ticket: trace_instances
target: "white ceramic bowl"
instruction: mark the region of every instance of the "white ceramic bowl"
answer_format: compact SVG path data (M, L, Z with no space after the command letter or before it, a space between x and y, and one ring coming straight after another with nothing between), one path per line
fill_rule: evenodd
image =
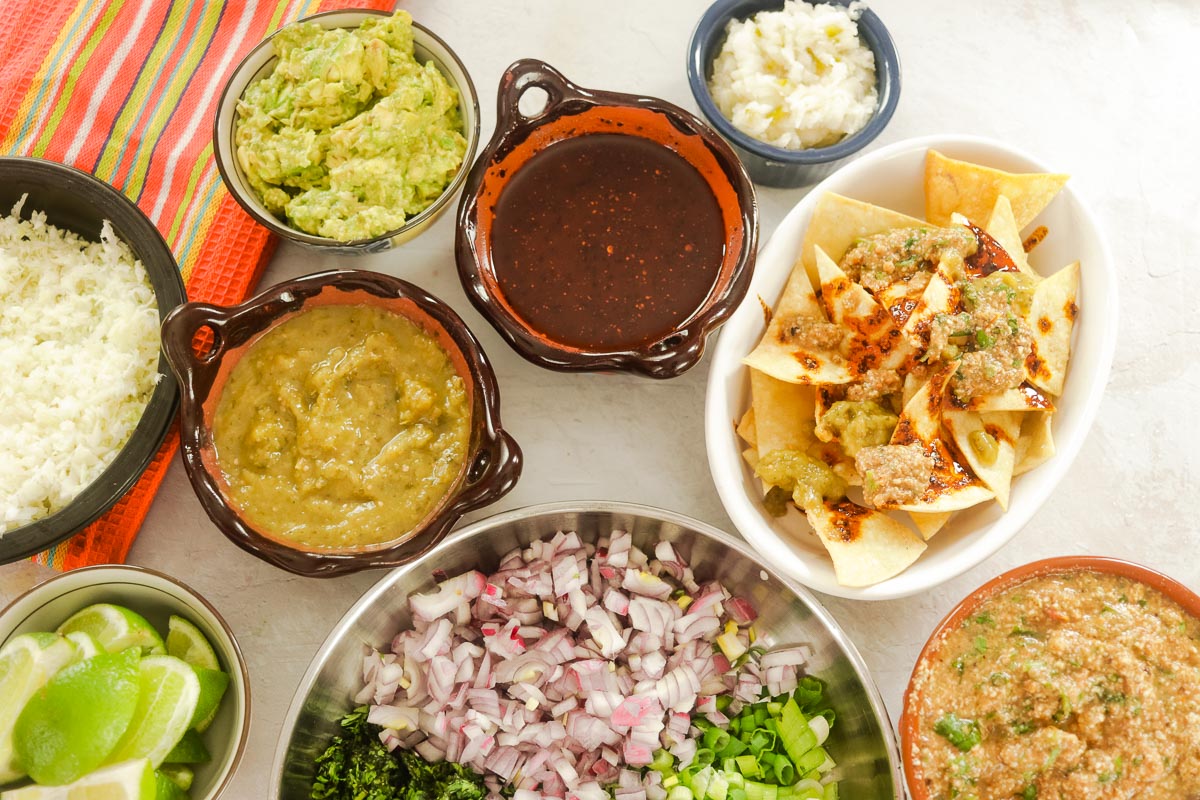
M112 603L125 606L144 616L165 638L169 616L176 615L184 617L195 624L213 646L224 670L230 675L230 683L216 716L202 737L212 757L209 763L194 765L195 777L189 796L193 800L215 800L225 789L244 751L250 718L249 683L243 656L228 626L212 606L187 586L161 573L135 566L105 565L78 569L58 575L38 585L19 597L0 613L0 647L14 636L27 632L52 631L75 612L95 603Z
M723 504L738 530L771 564L803 584L821 592L854 599L881 600L911 595L945 582L982 562L1010 540L1030 519L1066 473L1082 445L1095 416L1107 381L1116 344L1118 304L1115 267L1096 217L1069 184L1035 222L1049 227L1049 235L1031 254L1031 265L1046 275L1078 259L1081 263L1080 307L1065 388L1054 419L1055 457L1015 480L1007 513L993 502L957 513L912 566L889 580L862 589L838 585L830 559L798 513L776 520L763 511L758 483L740 455L742 447L733 426L750 404L748 374L740 360L755 347L765 328L758 296L773 306L794 264L815 203L824 192L834 192L924 218L923 175L925 152L931 147L953 157L1015 172L1056 171L1023 152L996 141L963 135L939 135L906 140L876 151L839 170L813 189L785 218L758 257L755 275L746 299L724 327L713 356L706 396L706 442L711 472Z

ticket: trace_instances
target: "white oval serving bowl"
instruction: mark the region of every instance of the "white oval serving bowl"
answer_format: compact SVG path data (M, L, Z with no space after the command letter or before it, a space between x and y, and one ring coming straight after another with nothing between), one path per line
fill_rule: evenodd
M733 429L750 403L748 372L741 359L756 346L765 328L760 298L773 307L795 262L815 204L825 192L834 192L924 218L923 172L926 151L932 147L951 157L1014 172L1055 171L1035 158L1000 142L967 135L937 135L906 140L870 153L825 179L788 213L758 257L754 278L745 300L723 328L713 355L706 395L705 432L710 469L722 503L740 533L771 565L816 591L853 599L884 600L911 595L950 580L985 560L1009 541L1031 518L1066 473L1078 453L1096 415L1109 374L1116 343L1118 303L1115 267L1096 217L1069 183L1034 223L1047 226L1050 235L1029 255L1034 268L1047 275L1076 260L1081 261L1080 311L1074 331L1066 384L1052 424L1057 454L1041 466L1015 479L1007 513L993 502L956 513L914 564L897 576L870 587L839 586L831 562L819 540L810 533L802 515L792 512L780 519L771 518L762 507L760 485L741 456L743 445Z

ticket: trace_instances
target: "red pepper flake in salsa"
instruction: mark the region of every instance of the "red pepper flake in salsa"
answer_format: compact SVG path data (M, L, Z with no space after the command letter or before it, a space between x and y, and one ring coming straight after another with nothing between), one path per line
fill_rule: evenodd
M561 344L588 349L633 348L667 336L704 304L717 280L724 254L725 230L720 206L704 177L678 154L658 143L632 135L592 134L557 142L534 156L515 173L497 201L492 232L492 250L496 277L504 298L529 327Z

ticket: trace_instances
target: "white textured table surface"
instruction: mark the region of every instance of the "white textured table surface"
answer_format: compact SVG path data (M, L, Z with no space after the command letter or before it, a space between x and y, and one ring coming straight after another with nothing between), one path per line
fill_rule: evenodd
M1200 71L1200 5L1188 0L1130 3L1125 0L875 0L871 4L891 31L900 50L904 83L896 117L874 146L925 133L960 132L996 137L1030 151L1066 173L1102 218L1122 280L1120 341L1109 389L1088 443L1056 493L1020 534L994 558L947 584L906 600L866 605L824 597L867 661L895 719L913 660L933 625L970 589L1014 565L1051 555L1090 553L1132 558L1200 588L1200 537L1193 519L1200 444L1200 328L1194 254L1200 234L1200 160L1195 80ZM325 268L356 266L405 277L444 299L462 315L484 344L500 378L505 424L525 449L526 467L519 486L489 512L556 499L615 499L667 507L732 530L711 484L701 431L707 362L669 383L614 375L560 375L531 366L515 355L466 301L454 270L451 212L420 238L391 253L351 261L280 247L262 285ZM128 560L175 574L205 595L228 619L249 659L254 711L248 749L227 798L264 797L279 729L295 685L327 631L381 572L330 580L295 578L236 549L209 523L176 460ZM480 93L485 140L493 128L495 88L503 68L520 57L541 57L584 86L655 95L695 110L684 72L686 40L706 5L698 0L427 0L401 3L421 22L441 34L463 59ZM762 242L804 191L760 190ZM0 570L0 596L15 591L27 580L19 567Z

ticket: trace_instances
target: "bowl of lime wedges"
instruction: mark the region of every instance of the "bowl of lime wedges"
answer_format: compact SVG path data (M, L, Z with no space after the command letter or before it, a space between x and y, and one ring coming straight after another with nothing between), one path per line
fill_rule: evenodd
M249 723L250 701L245 661L229 627L212 606L187 586L161 573L139 567L104 565L60 574L26 592L0 613L0 761L0 796L20 800L82 796L119 797L131 800L212 800L222 793L242 755Z

